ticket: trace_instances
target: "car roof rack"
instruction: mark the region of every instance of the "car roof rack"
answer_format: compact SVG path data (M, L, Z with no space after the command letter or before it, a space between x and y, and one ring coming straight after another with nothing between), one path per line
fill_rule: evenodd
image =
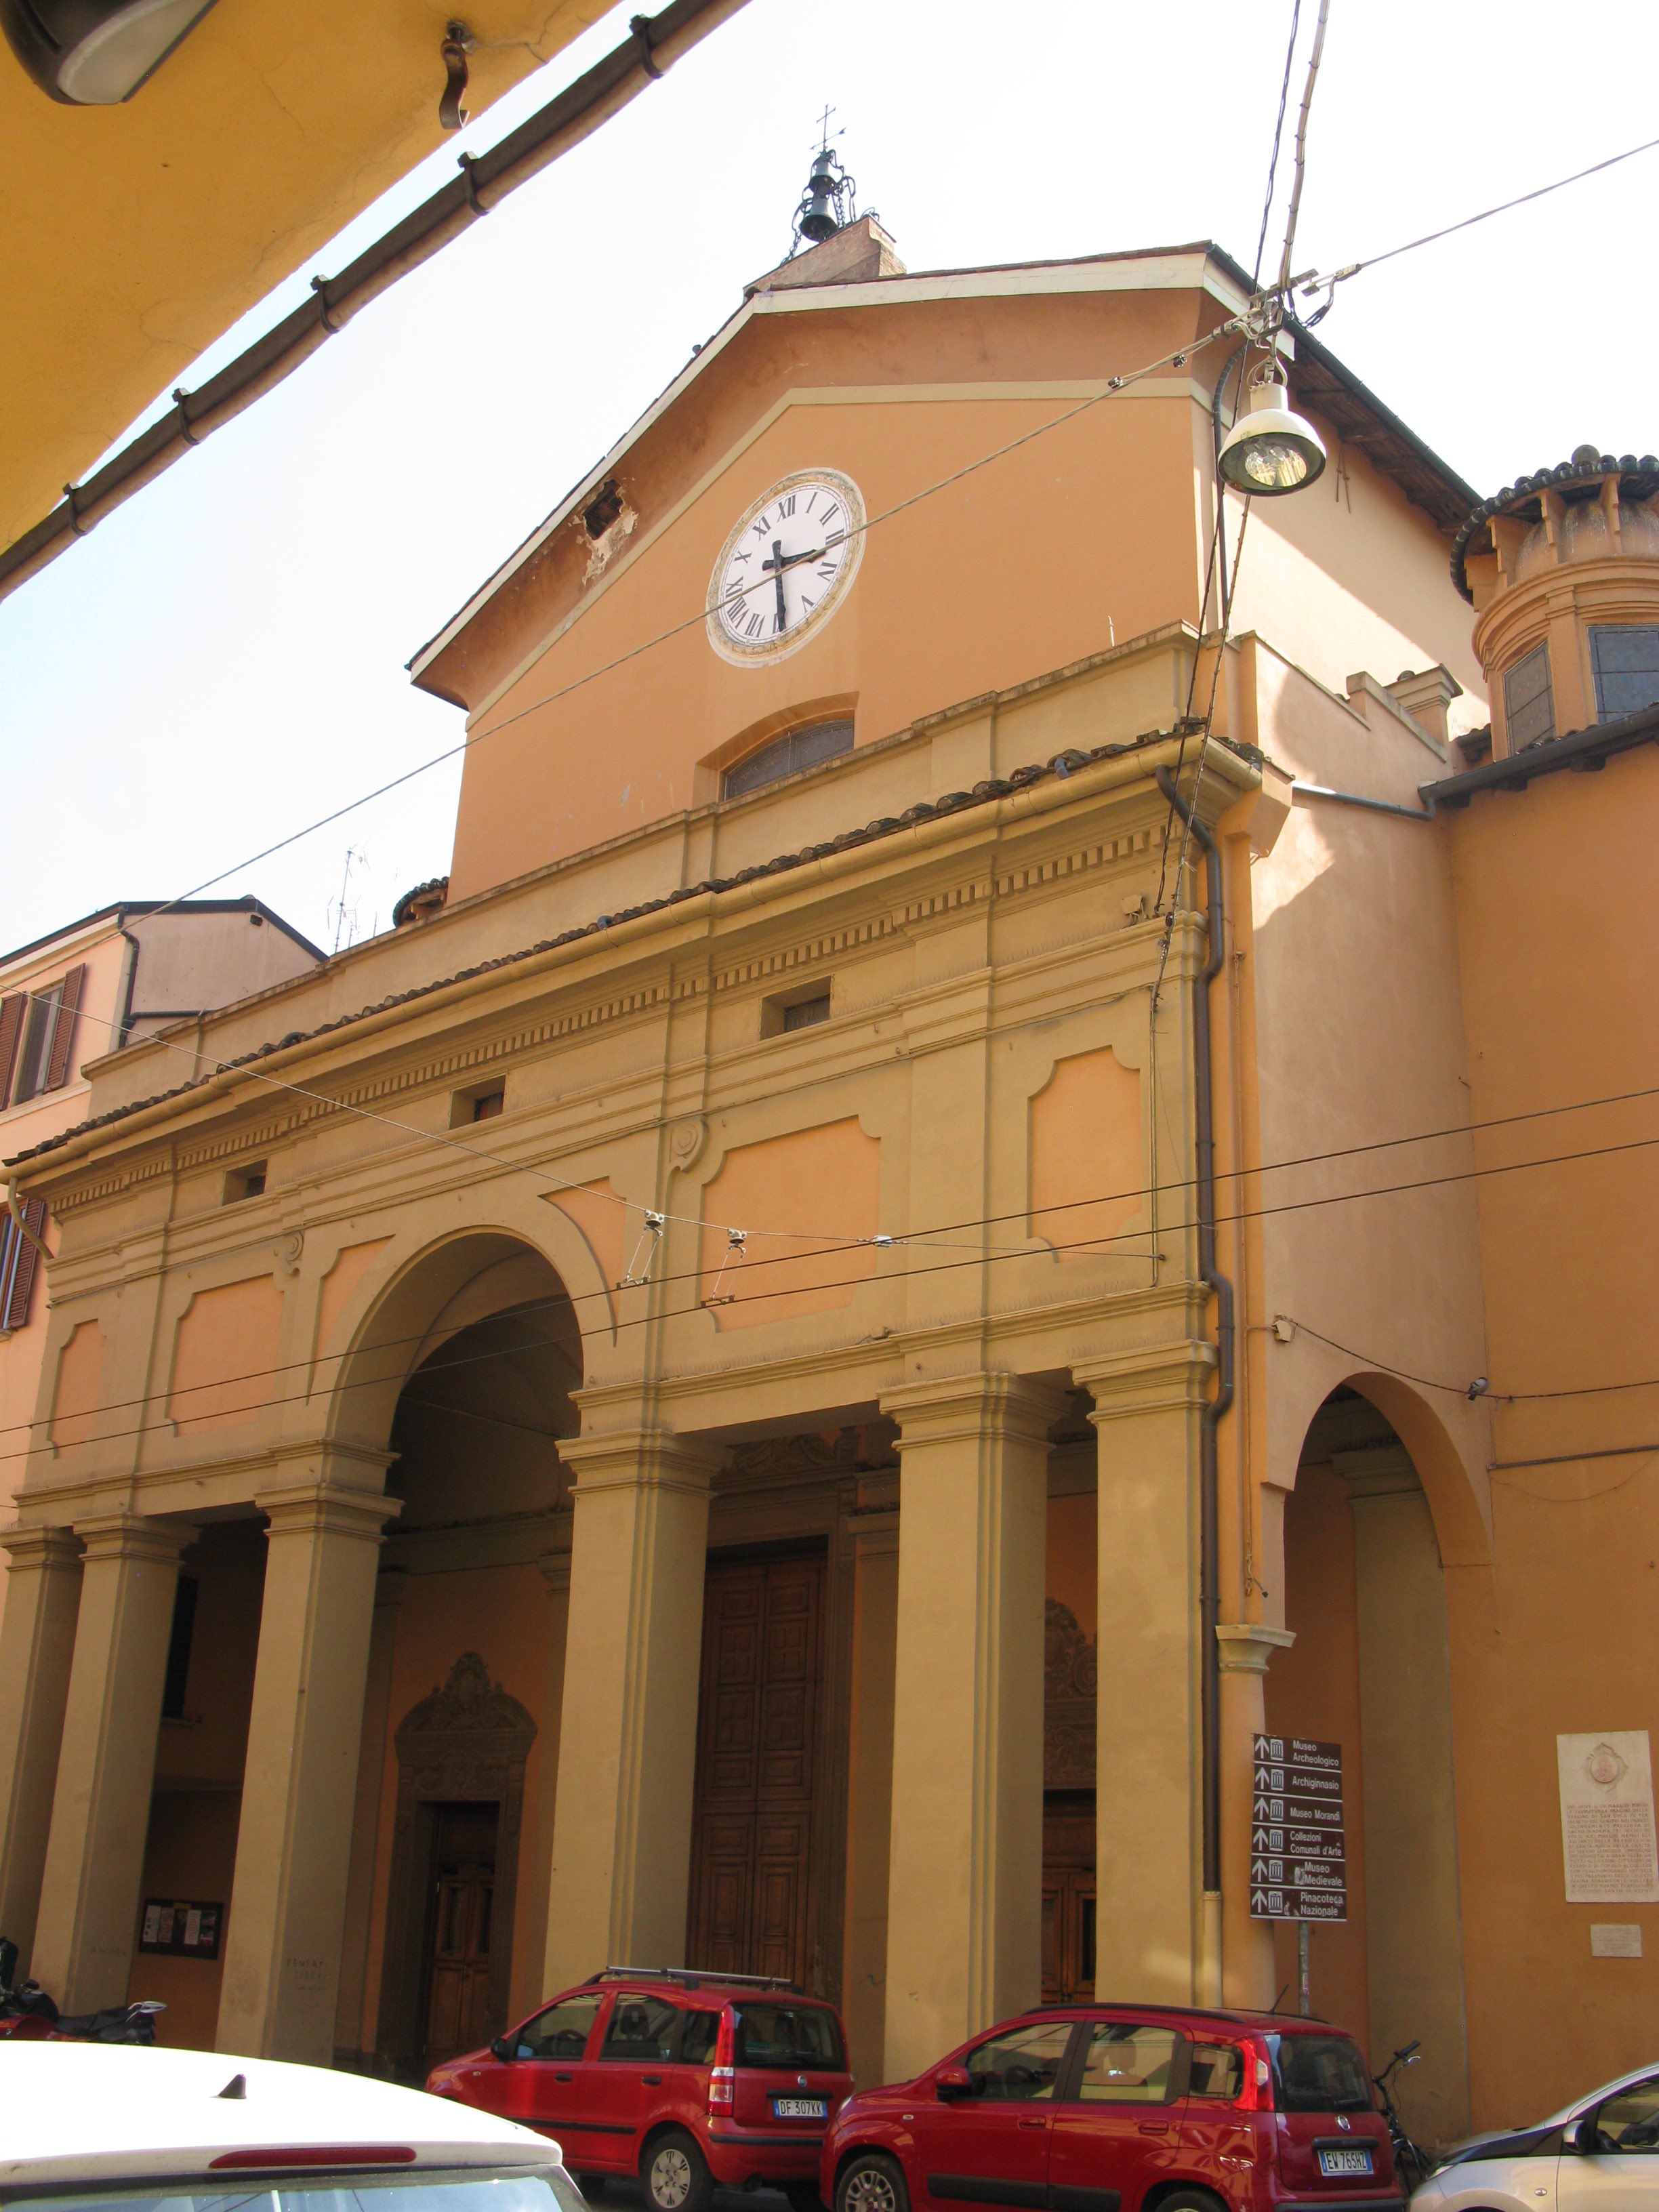
M586 1986L615 1979L663 1981L693 1990L705 1986L746 1988L801 1995L798 1984L782 1978L745 1975L711 1971L610 1965L587 1978Z

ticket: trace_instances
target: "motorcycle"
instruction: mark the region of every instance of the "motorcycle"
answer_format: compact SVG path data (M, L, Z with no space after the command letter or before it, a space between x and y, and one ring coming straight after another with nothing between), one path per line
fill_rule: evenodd
M18 1947L10 1939L0 1938L0 2037L22 2040L42 2039L71 2040L118 2045L152 2045L155 2043L155 2016L167 2008L161 2000L141 2000L78 2015L62 2015L54 2000L31 1978L18 1984L15 1981L19 1958Z

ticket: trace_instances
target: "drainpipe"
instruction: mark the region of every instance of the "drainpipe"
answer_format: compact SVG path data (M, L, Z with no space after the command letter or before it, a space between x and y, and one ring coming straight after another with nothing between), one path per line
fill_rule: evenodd
M1216 841L1181 793L1168 768L1155 771L1158 787L1205 852L1208 957L1195 982L1193 998L1193 1036L1195 1093L1197 1221L1200 1274L1217 1300L1218 1390L1202 1410L1200 1437L1200 1573L1202 1833L1203 1888L1214 1895L1220 1892L1220 1775L1218 1600L1218 1425L1234 1398L1235 1307L1233 1286L1216 1265L1215 1158L1209 985L1221 969L1224 954L1224 906L1220 856Z

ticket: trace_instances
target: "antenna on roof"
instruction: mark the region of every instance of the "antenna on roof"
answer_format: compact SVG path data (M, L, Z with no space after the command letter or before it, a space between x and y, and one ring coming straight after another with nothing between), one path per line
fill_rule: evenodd
M812 246L822 243L857 219L856 185L831 145L829 122L836 110L827 104L820 121L820 145L813 155L806 188L794 216L790 259L805 242ZM838 138L844 136L844 131L834 134Z

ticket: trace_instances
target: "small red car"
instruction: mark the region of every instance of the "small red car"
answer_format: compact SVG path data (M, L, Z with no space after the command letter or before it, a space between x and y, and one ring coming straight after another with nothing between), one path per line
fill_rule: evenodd
M579 2178L638 2177L653 2212L704 2212L716 2186L768 2185L783 2191L795 2212L818 2212L817 2173L826 2126L852 2090L842 2023L830 2005L800 1996L790 1984L691 1972L611 1969L556 1998L489 2048L459 2057L433 2070L428 2091L529 2125L558 2139L564 2166Z
M1404 2212L1387 2130L1362 2052L1351 2037L1321 2022L1275 2014L1109 2005L1037 2008L978 2038L910 2082L860 2094L840 2107L824 2142L819 2189L835 2212L921 2212L965 2204L1041 2208L1046 2212Z

